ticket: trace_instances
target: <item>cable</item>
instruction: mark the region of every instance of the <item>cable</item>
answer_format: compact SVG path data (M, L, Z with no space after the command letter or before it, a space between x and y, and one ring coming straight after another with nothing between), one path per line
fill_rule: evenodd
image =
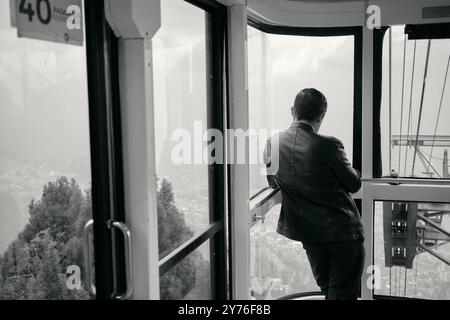
M391 175L392 171L392 27L390 27L389 30L389 175Z
M444 158L436 157L438 156L433 156L429 153L426 152L422 150L421 151L424 155L428 156L432 159L442 161L444 160ZM431 163L430 164L431 166Z
M444 82L441 94L440 102L434 130L433 139L430 154L429 160L429 164L426 171L427 172L429 171L429 167L430 165L434 147L437 130L439 122L439 118L440 116L441 110L444 94L446 88L448 73L450 62L450 53L449 56L446 69L446 70L444 78Z
M393 267L393 271L394 275L393 280L394 284L393 285L393 296L397 295L396 294L396 282L397 284L396 278L397 280L396 275L396 270L394 265Z
M415 299L416 293L417 277L418 273L419 263L419 257L421 256L417 255L416 265L416 269L414 283L413 296Z
M422 117L424 95L428 73L429 57L431 44L431 40L428 40L427 47L427 51L425 64L425 68L423 82L421 94L421 99L419 113L417 127L415 144L413 160L411 175L412 176L414 176L415 163L417 154L418 139Z
M434 166L428 161L426 157L420 149L417 149L417 153L419 156L421 161L422 161L424 168L428 164L439 177L440 179L441 177L441 176Z
M55 83L54 83L45 76L37 69L33 66L31 64L27 63L27 67L33 71L46 81L47 83L51 85L55 85Z
M410 126L412 115L412 104L413 90L414 78L416 55L416 45L417 43L415 39L414 41L413 60L412 73L411 78L410 95L410 99L409 112L407 130L407 136L409 140L410 132ZM404 167L404 177L406 174L406 166L407 162L408 150L410 148L406 148L405 160Z
M407 289L407 272L406 265L404 269L405 271L404 286L404 297L406 297Z
M389 295L392 296L392 267L388 268L390 269L389 274Z
M406 46L406 33L404 37L403 56L403 62L402 81L402 85L401 102L401 106L400 125L400 134L399 153L398 168L398 172L400 175L401 158L401 154L402 146L401 148L402 135L403 119L404 99L404 93L405 73L405 66Z
M22 77L20 76L16 73L10 68L6 65L0 62L0 67L1 67L7 72L20 81L22 80Z
M397 287L398 271L396 267L394 270L394 296L398 295L397 294L397 289L398 285Z

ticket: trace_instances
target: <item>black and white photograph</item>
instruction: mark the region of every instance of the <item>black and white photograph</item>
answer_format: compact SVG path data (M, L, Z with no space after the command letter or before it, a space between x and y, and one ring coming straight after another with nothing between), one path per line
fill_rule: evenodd
M17 301L84 301L146 301L171 317L187 319L226 318L278 318L287 310L299 310L311 300L347 300L356 306L388 301L395 309L396 304L450 299L450 0L0 0L0 305ZM316 312L322 303L314 302Z

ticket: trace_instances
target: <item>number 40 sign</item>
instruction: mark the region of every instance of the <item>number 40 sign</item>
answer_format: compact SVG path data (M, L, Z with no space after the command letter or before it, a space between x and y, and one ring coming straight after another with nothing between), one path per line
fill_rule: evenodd
M18 37L24 37L51 41L77 45L83 45L83 36L81 0L10 0L12 25L18 28Z

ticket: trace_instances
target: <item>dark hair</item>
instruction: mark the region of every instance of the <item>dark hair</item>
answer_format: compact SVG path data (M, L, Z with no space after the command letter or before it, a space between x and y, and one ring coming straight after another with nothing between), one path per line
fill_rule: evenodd
M298 120L302 119L312 121L316 120L319 116L327 110L327 101L324 95L319 91L313 88L307 88L300 91L297 95L294 102L294 109Z

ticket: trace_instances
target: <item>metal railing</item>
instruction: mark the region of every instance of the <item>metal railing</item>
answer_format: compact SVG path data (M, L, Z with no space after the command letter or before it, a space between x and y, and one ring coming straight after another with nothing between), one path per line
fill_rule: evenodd
M253 227L257 222L261 220L263 221L267 213L276 205L281 203L282 199L281 192L278 188L276 189L269 187L265 187L249 198L249 205L251 217L251 227Z

